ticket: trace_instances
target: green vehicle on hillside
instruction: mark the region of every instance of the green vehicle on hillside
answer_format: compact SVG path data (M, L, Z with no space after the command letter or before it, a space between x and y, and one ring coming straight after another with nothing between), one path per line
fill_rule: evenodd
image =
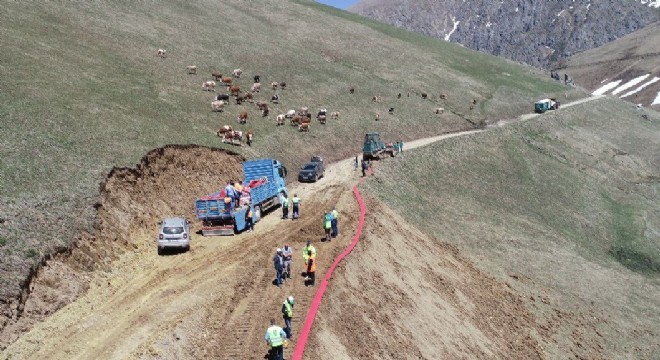
M375 132L371 133L366 133L363 146L363 159L367 160L372 159L379 159L383 156L387 155L388 156L393 157L397 155L399 151L398 147L396 147L391 143L385 144L380 138L379 133Z
M546 99L540 100L535 103L535 112L538 113L544 113L549 110L557 110L559 107L559 102L554 98L548 98Z

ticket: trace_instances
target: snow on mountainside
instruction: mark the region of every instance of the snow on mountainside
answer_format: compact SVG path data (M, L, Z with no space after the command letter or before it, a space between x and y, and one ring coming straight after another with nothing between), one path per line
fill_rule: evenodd
M633 1L611 0L572 0L538 1L517 0L501 1L477 0L362 0L348 10L353 12L423 34L462 44L467 47L541 67L552 67L554 63L579 52L603 45L660 19L660 12L654 9L660 7L660 0L641 0Z

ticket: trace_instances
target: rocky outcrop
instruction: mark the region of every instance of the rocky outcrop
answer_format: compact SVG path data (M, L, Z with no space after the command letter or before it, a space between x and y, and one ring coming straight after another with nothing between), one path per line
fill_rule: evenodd
M540 67L551 67L558 62L576 53L603 45L660 19L660 12L656 11L654 2L609 0L603 1L576 0L538 1L518 0L502 1L470 0L448 0L440 2L433 0L362 0L348 10L365 16L416 32L462 44L467 47Z

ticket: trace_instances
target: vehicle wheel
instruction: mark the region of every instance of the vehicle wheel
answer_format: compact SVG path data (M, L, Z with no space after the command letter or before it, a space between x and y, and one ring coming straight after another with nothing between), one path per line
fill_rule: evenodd
M157 249L157 253L159 256L163 255L163 249L159 247Z
M255 219L254 221L255 223L259 221L260 221L262 214L262 210L261 205L258 205L254 207L254 215Z
M184 252L188 252L190 250L190 246L188 245L184 247Z

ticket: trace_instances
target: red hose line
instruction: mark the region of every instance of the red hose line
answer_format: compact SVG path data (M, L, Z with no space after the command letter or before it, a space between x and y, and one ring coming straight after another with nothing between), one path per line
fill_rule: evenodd
M321 301L326 290L330 279L334 271L338 265L354 248L357 244L361 235L364 225L366 211L366 207L357 186L367 178L363 177L353 188L353 193L360 208L359 219L359 223L355 234L350 245L339 255L335 259L321 282L308 311L296 345L293 351L292 360L302 360L302 359L313 324L320 306Z

